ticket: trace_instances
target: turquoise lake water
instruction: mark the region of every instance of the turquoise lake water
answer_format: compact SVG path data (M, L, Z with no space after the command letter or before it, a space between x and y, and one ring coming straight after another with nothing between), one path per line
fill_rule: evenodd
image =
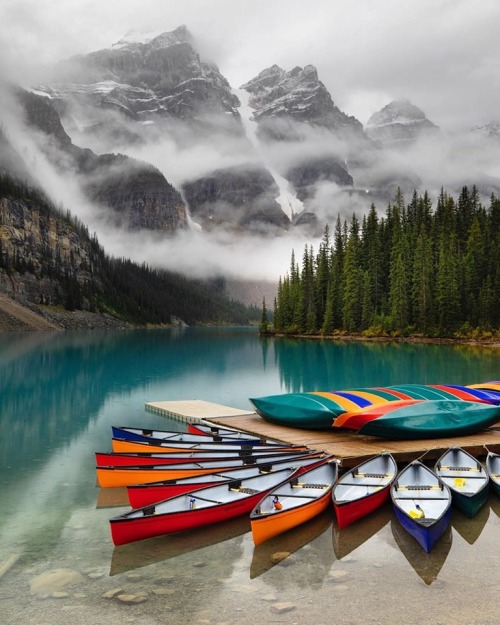
M6 625L103 624L129 623L183 625L254 625L259 622L310 625L427 624L497 624L500 580L500 500L491 495L486 507L471 521L454 509L451 528L429 556L399 527L389 506L348 529L339 531L330 511L308 524L255 549L246 517L214 527L113 548L107 519L126 510L118 494L96 488L94 452L110 450L110 425L141 425L184 431L184 424L144 412L146 401L200 399L245 409L251 407L248 397L305 390L326 390L413 382L467 384L500 378L499 350L467 346L388 344L260 339L253 328L203 329L106 332L15 333L0 335L0 619ZM292 554L277 564L279 552Z

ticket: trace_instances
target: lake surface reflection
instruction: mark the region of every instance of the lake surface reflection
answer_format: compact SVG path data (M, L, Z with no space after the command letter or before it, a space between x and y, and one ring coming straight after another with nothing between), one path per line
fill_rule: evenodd
M110 425L142 425L183 431L184 424L144 412L145 401L202 399L241 408L251 407L247 397L294 391L335 389L414 382L466 384L500 378L498 351L459 346L366 344L260 339L252 329L204 329L116 332L27 333L0 335L0 590L1 622L10 625L100 624L127 623L189 625L284 623L352 625L464 623L483 625L498 624L497 591L500 584L500 500L491 495L488 504L472 521L454 510L450 529L431 554L425 554L397 524L389 505L350 528L339 531L331 510L310 523L255 548L247 519L242 517L216 527L164 537L115 548L111 542L108 519L126 509L120 489L98 489L95 484L94 452L110 450Z

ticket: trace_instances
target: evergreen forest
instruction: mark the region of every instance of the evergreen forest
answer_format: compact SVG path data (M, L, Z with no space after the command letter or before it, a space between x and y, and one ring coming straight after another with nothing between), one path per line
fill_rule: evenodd
M170 324L174 316L190 325L201 324L227 324L246 325L259 318L259 308L246 306L227 297L224 278L204 280L190 278L175 272L149 267L146 263L138 264L126 258L116 258L107 254L96 238L79 219L57 207L39 190L6 174L0 173L0 273L17 283L40 284L37 304L59 305L70 311L81 309L99 313L106 313L135 325ZM41 246L33 244L25 227L23 215L25 211L36 216L36 222L52 219L62 224L73 237L75 248L71 251L69 260L62 259L60 241L49 244L47 231ZM85 265L76 263L77 247L84 250L88 260ZM51 302L43 293L43 285L51 284ZM17 219L9 212L13 206L18 212ZM16 227L12 228L12 222L16 219Z
M337 219L333 234L327 225L317 253L311 245L306 245L300 263L292 252L289 272L279 280L277 297L274 303L274 332L279 334L308 335L361 334L365 336L401 336L418 335L426 337L489 338L498 336L500 325L500 199L492 195L487 206L482 204L477 188L464 186L456 199L442 189L434 208L428 193L419 195L415 192L407 205L400 189L382 217L378 215L374 204L361 221L354 214L350 221ZM271 330L264 301L260 327L263 332Z

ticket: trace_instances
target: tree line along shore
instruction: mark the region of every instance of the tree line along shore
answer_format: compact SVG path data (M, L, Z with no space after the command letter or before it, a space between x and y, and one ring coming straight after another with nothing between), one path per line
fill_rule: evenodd
M360 222L354 213L349 222L338 217L332 238L328 224L316 254L311 244L305 246L300 265L292 251L289 273L279 279L271 325L264 300L260 332L299 336L343 336L436 339L452 339L494 342L500 339L500 199L492 195L487 206L482 204L477 188L464 186L456 199L442 189L434 209L428 192L421 195L414 193L410 202L406 204L401 189L397 191L393 202L389 204L384 216L379 217L374 204Z

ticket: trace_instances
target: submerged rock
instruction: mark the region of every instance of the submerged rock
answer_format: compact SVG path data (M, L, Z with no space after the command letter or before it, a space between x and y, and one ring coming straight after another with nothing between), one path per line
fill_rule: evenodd
M37 576L30 581L30 590L32 594L41 595L58 593L65 587L81 583L84 579L82 575L77 571L69 569L53 569Z

